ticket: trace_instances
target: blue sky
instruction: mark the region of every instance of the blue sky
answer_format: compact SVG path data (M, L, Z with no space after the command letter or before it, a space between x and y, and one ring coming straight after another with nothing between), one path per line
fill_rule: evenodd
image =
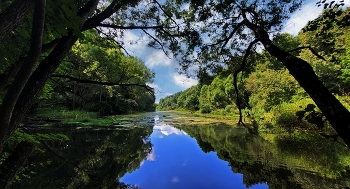
M144 61L145 65L150 69L155 72L155 76L154 83L148 84L156 89L156 103L158 103L160 99L177 92L182 91L198 83L196 79L191 78L187 78L186 76L178 74L176 70L178 63L174 59L170 59L164 54L162 50L154 49L146 46L148 42L146 38L141 38L134 33L130 32L125 32L124 35L126 41L137 41L137 44L130 45L126 45L125 48L131 56L135 56ZM302 7L299 11L295 12L291 17L285 24L285 26L282 32L286 32L295 35L305 26L308 21L316 18L322 12L322 8L315 5L320 0L308 0ZM345 1L346 6L350 6L350 1Z

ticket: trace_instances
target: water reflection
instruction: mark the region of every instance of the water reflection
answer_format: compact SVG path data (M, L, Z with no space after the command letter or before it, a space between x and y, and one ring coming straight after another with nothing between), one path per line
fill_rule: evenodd
M71 140L60 142L48 141L42 141L43 145L38 145L45 152L37 152L29 161L27 168L21 173L17 181L12 184L10 188L22 189L44 189L63 188L67 189L84 188L132 188L133 186L117 182L116 179L120 178L126 173L138 169L142 161L144 161L151 150L151 144L147 139L152 131L152 127L138 127L138 128L118 130L104 130L84 129L64 130L48 129L36 131L42 133L48 132L51 133L65 133Z
M348 188L350 185L349 168L350 162L348 161L350 156L349 150L336 143L319 138L315 135L301 134L296 136L292 135L287 135L282 137L270 136L263 136L251 135L247 133L241 132L233 128L228 128L205 126L192 127L180 126L187 133L196 139L201 148L205 151L211 150L217 152L219 158L228 162L233 172L243 174L243 182L249 187L259 183L267 183L270 188ZM276 138L268 140L271 137Z
M162 122L162 117L156 116L155 119L155 125L153 128L153 132L150 137L150 140L152 144L152 150L148 157L155 157L153 159L143 162L139 169L126 175L120 179L121 182L134 185L140 188L147 189L182 188L182 189L191 188L219 188L223 189L228 188L246 188L246 186L243 182L243 176L244 175L232 172L227 161L219 160L217 153L212 151L203 152L195 139L190 137L184 130L176 128ZM256 184L251 188L267 188L267 184Z
M150 127L123 128L119 130L103 130L85 129L43 130L37 132L48 133L63 133L69 136L70 140L61 142L43 141L43 145L39 147L45 152L38 152L30 159L27 168L23 170L17 181L12 184L12 188L24 189L37 188L46 189L59 188L141 188L146 189L185 188L279 188L345 188L350 187L350 154L348 150L335 142L325 140L316 136L304 135L288 135L282 136L268 135L264 136L250 135L244 129L233 128L226 125L210 125L190 126L182 125L172 126L170 115L164 115L156 113Z

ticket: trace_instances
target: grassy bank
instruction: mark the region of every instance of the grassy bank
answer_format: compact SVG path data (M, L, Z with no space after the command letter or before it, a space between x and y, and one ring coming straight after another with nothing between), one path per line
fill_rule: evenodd
M140 113L121 115L105 116L101 117L98 112L89 112L81 110L54 109L42 109L33 114L29 115L31 121L36 123L41 124L45 123L47 125L51 125L51 123L66 125L70 125L75 124L73 125L90 126L107 126L127 124L127 122L131 122L132 120L141 117Z

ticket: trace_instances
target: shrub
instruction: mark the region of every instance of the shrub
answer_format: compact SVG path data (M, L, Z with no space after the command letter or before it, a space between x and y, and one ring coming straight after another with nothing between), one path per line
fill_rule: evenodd
M201 104L200 107L200 112L203 113L210 113L212 110L210 105L208 104Z
M313 101L309 98L305 98L292 103L283 103L272 110L275 114L276 116L274 125L277 127L281 127L287 129L299 128L308 129L315 129L318 128L314 125L309 123L303 119L299 120L297 115L296 114L296 113L304 108L309 104L313 103Z

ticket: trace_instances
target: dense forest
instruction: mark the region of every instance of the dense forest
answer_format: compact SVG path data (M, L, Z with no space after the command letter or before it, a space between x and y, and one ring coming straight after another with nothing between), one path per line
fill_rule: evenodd
M53 74L41 93L36 107L52 109L56 107L72 110L76 109L100 113L100 115L123 114L133 112L154 111L154 90L146 84L151 82L154 77L154 73L147 68L142 61L134 57L125 56L116 43L110 40L100 37L96 31L89 31L84 33L84 37L76 42L72 48L72 50Z
M349 10L338 10L344 3L323 1L318 4L328 8L321 17L312 22L295 38L285 34L275 35L272 42L270 34L280 30L286 20L304 4L305 0L227 1L214 1L182 0L161 2L144 0L121 1L117 0L101 1L97 0L5 0L0 2L0 93L0 152L2 156L0 167L0 188L8 188L15 175L22 167L35 148L35 142L29 139L21 141L9 151L4 150L28 114L38 108L56 109L58 107L98 112L102 115L154 110L154 91L147 84L152 82L154 75L139 59L129 56L123 47L126 42L137 45L137 41L126 41L124 31L131 30L147 38L150 47L155 48L176 59L180 66L180 72L185 72L194 67L200 67L198 74L201 84L176 97L169 105L163 99L159 105L163 108L176 108L183 107L192 111L209 112L219 110L234 111L244 109L246 114L267 123L290 123L299 106L303 108L297 115L312 123L324 123L326 118L340 137L350 147L350 113L334 96L345 102L347 101L349 66L348 42ZM292 49L301 46L311 46L311 49L301 48L297 52ZM315 111L316 105L323 114ZM315 105L309 105L314 100Z
M289 72L276 58L271 56L265 49L260 52L253 54L247 62L248 66L238 76L238 96L240 99L240 106L243 110L243 115L247 122L254 120L258 122L265 127L275 127L315 129L326 126L326 119L315 105L313 101L305 91L289 73ZM345 10L326 9L317 19L311 21L301 30L297 36L293 36L287 33L278 34L274 36L273 43L280 47L309 62L322 82L346 107L350 108L350 100L349 96L350 92L349 84L350 27L345 23L349 21L350 11L350 7ZM200 68L197 74L200 83L184 91L172 95L160 100L157 108L161 110L169 110L182 109L192 111L198 111L202 113L233 114L238 114L237 97L233 84L234 80L234 74L229 67L216 67L215 70L208 70L204 68ZM243 57L237 57L237 61L243 60ZM298 48L300 47L312 47L310 48Z

